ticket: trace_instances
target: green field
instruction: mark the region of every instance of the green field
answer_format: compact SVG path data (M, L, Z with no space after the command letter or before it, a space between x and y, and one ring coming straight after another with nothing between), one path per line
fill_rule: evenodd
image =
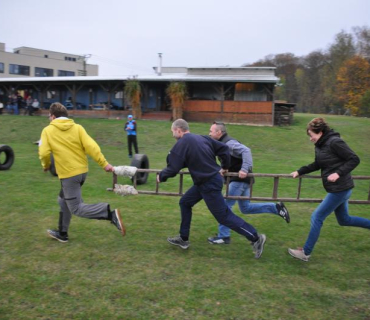
M121 210L127 229L127 236L122 238L116 228L107 222L73 217L69 233L69 242L64 245L46 236L46 229L57 227L58 213L57 195L60 187L59 180L42 170L34 141L38 140L43 127L48 124L48 118L4 115L0 117L0 144L10 145L15 153L15 162L10 170L0 172L0 319L370 319L370 233L367 229L339 227L333 214L326 221L310 261L306 263L294 259L288 255L287 248L303 245L309 230L311 213L317 204L299 203L286 203L291 215L291 224L286 224L281 218L271 215L241 216L267 236L265 251L259 260L254 259L251 246L243 237L233 233L231 245L214 247L205 240L217 232L217 224L202 201L194 209L189 251L168 245L166 238L178 234L180 217L177 197L145 195L121 197L105 190L112 185L112 174L106 173L91 160L88 179L83 188L84 201L88 203L104 201ZM229 134L252 148L255 173L289 173L313 161L314 149L305 133L305 125L315 115L297 114L291 127L265 127L228 125ZM99 144L108 161L114 165L128 165L126 138L123 130L124 120L90 119L76 119ZM356 175L370 175L370 119L335 116L326 116L329 122L360 157L361 163L352 174ZM147 154L152 170L165 168L167 154L174 142L170 130L170 122L138 120L138 137L140 153ZM323 197L325 193L320 181L304 181L304 197ZM272 180L261 178L256 181L254 195L271 196ZM295 197L297 180L287 179L280 184L279 196ZM356 186L352 199L368 199L369 182L359 181ZM366 205L350 205L350 213L370 219L370 207ZM191 133L208 134L210 123L190 123ZM161 190L178 191L177 177L160 185ZM155 190L155 176L150 174L148 183L138 187L144 190ZM130 179L120 177L119 184L130 184Z

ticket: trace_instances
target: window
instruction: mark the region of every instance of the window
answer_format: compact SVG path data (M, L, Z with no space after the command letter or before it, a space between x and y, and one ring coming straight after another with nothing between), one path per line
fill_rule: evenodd
M4 63L0 63L0 73L4 73Z
M58 70L58 76L75 76L75 72L62 70Z
M52 77L53 75L53 69L51 69L35 67L35 76L38 77Z
M264 88L263 84L255 83L236 83L235 86L235 93L234 100L237 101L268 101L267 98L267 94L265 89Z
M9 73L11 74L26 75L30 75L30 67L28 66L18 65L14 64L10 64L9 67Z
M76 58L69 57L65 56L65 60L68 61L76 61Z

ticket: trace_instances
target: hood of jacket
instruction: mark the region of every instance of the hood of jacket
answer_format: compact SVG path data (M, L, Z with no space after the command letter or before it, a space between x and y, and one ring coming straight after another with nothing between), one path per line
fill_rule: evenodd
M321 138L319 139L315 145L316 146L320 148L322 146L330 139L333 137L335 137L340 138L340 134L332 129L330 129L327 133L323 134Z
M74 120L66 118L56 118L58 119L54 119L50 124L51 126L55 127L60 130L62 131L66 131L73 127L75 125Z

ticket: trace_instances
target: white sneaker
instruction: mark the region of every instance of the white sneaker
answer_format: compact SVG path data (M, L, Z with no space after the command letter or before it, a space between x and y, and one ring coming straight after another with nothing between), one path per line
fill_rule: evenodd
M297 259L307 262L309 261L310 255L306 255L304 252L303 248L292 249L290 248L289 247L288 251L290 255Z
M255 258L258 259L260 258L263 252L265 241L266 243L266 236L263 234L257 234L259 235L259 239L256 242L252 243L253 249L254 254L255 252Z

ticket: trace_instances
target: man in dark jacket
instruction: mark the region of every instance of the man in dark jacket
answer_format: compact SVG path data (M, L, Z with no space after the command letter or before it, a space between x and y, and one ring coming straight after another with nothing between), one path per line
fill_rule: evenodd
M157 177L157 182L165 182L168 178L176 176L179 171L183 168L188 168L194 184L182 197L180 201L181 217L180 235L175 237L167 238L168 242L174 245L179 246L183 249L187 249L190 245L189 239L192 214L192 208L195 204L204 199L208 208L218 222L228 227L238 233L246 237L252 244L255 258L259 258L262 254L266 237L264 234L258 234L256 230L249 224L239 217L235 215L225 203L222 193L223 180L221 175L227 172L230 162L230 157L229 150L226 144L217 141L207 136L197 135L190 133L188 124L184 119L179 119L173 122L171 129L173 136L177 141L167 156L167 166ZM221 168L217 165L216 156L221 160Z
M239 173L237 176L230 177L230 182L228 192L228 196L237 196L250 197L250 186L253 178L248 177L248 173L252 172L253 163L251 150L247 147L228 135L224 123L218 122L214 122L210 128L209 135L211 138L224 143L229 147L231 158L231 164L229 168L229 172ZM283 218L288 223L290 222L290 218L288 210L282 202L278 203L252 203L248 200L238 200L239 210L244 214L255 214L268 213L277 215ZM230 229L220 223L218 230L218 234L216 236L207 238L210 244L229 244L231 240L230 237ZM233 199L226 199L225 201L227 206L232 209L237 200Z

